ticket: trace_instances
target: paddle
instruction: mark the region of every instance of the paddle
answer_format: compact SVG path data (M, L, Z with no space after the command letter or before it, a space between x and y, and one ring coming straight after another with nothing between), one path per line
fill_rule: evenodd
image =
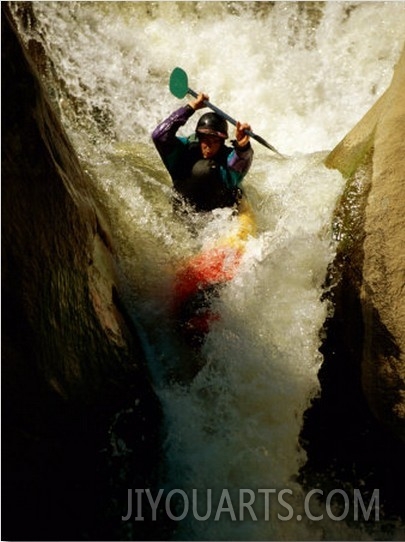
M197 93L188 87L188 77L186 73L182 68L177 67L171 72L169 84L170 92L176 97L180 99L184 98L188 94L194 97L198 97L198 93ZM284 156L280 153L270 144L261 137L255 134L250 130L244 130L248 135L254 139L280 156L284 158ZM231 117L207 100L205 100L204 104L232 124L236 126L236 121Z

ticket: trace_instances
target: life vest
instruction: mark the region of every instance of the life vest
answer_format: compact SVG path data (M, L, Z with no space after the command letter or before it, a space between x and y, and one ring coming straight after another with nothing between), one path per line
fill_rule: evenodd
M196 141L192 141L186 146L181 160L179 161L173 176L175 189L198 211L209 211L215 208L222 207L231 207L236 204L240 198L241 190L232 186L231 180L228 179L229 173L227 166L227 158L232 149L224 145L220 150L216 156L211 159L204 159L202 156L199 143Z

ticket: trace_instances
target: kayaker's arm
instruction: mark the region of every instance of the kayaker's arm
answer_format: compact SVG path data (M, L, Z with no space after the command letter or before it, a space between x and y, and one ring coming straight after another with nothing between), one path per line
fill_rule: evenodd
M186 105L173 112L170 116L159 124L154 130L152 134L152 140L161 155L161 151L166 152L170 150L177 142L176 134L180 127L186 124L189 118L194 114L195 110L190 105Z
M195 99L190 101L188 105L194 109L195 110L201 109L205 107L206 107L206 101L209 101L209 97L208 94L202 93L203 92L199 93Z
M249 170L251 166L253 158L253 149L249 141L242 147L236 139L233 143L234 148L230 154L229 154L227 162L228 168L231 173L232 183L234 186L238 186L245 176Z
M242 123L238 121L236 123L236 127L235 136L238 147L243 148L247 146L250 140L250 138L247 132L247 131L251 131L251 126L247 123Z
M156 127L152 134L152 139L159 154L173 181L177 175L177 170L182 161L183 154L186 148L185 138L180 138L176 136L178 129L185 124L195 111L189 104L178 109Z
M178 145L176 134L180 127L186 124L188 120L194 113L197 110L205 107L204 101L209 99L208 95L204 93L200 93L195 99L190 101L187 105L180 108L173 113L156 127L152 134L152 139L160 154L169 152Z
M246 123L242 123L238 121L236 123L235 140L232 142L234 149L228 157L228 167L231 172L232 181L235 186L239 185L239 184L250 168L253 158L253 150L250 143L250 138L246 131L247 130L251 131L251 126Z

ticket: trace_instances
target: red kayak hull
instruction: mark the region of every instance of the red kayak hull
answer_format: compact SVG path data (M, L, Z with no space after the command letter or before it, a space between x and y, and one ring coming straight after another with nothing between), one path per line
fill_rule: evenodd
M235 277L240 265L245 250L247 237L255 232L255 223L253 214L245 199L243 206L237 217L237 230L219 240L216 245L211 248L203 250L190 258L181 265L176 273L173 288L172 309L175 322L179 331L189 345L200 347L211 327L212 323L219 320L219 314L212 307L213 300L218 297L222 288Z

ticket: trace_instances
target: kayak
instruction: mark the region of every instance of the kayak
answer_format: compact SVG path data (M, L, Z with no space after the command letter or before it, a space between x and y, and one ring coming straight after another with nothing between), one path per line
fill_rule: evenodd
M218 321L221 316L211 308L213 300L219 296L222 288L235 277L241 262L248 238L255 233L255 220L253 212L247 201L243 198L238 211L237 220L238 224L236 232L224 236L213 246L208 249L204 249L181 264L175 275L173 290L172 310L177 329L189 346L200 348L213 322Z

